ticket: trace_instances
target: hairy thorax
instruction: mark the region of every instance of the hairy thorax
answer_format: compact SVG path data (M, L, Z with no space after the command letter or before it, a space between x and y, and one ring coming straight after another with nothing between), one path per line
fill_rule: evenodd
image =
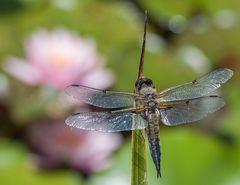
M148 120L150 122L156 122L158 118L159 114L158 107L159 106L157 101L155 100L156 94L157 96L156 90L155 88L149 87L145 87L140 90L140 94L141 94L145 97L144 108L144 118Z

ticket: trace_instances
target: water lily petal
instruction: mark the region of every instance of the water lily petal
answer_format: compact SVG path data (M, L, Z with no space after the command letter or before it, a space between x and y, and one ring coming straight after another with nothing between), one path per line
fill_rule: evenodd
M23 60L13 57L8 57L6 60L5 64L4 62L4 67L7 72L19 80L29 85L36 85L41 79L42 75L40 70L33 65L30 64Z

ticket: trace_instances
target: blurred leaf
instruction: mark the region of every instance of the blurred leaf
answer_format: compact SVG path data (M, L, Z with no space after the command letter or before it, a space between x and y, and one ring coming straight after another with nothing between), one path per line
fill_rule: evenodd
M12 117L15 123L21 125L21 124L25 124L30 122L33 120L42 119L40 118L46 117L48 109L47 109L50 103L54 101L56 101L57 96L59 95L57 91L53 89L44 87L40 88L28 88L27 89L25 85L17 84L13 89L11 93L12 97L11 101L11 105Z
M162 160L162 175L163 177L159 180L156 179L155 174L155 169L149 153L148 157L149 173L149 184L156 184L161 182L161 184L172 185L178 184L179 185L199 185L203 184L208 185L229 185L228 180L234 178L236 181L236 174L240 172L240 149L231 145L227 145L226 143L211 136L191 129L184 129L184 125L182 128L170 128L161 132ZM240 182L240 175L237 180Z
M156 178L156 170L150 154L150 150L146 150L147 154L147 168L148 184L174 185L200 185L204 184L209 185L237 185L240 181L240 148L235 146L229 145L214 137L192 129L186 129L186 126L179 126L177 127L165 128L160 131L161 138L160 139L162 151L162 178ZM110 168L98 174L91 179L89 185L96 185L101 184L110 185L126 185L130 184L131 172L130 174L131 168L130 141L127 139L125 144L115 156Z
M20 0L0 0L0 11L8 11L12 10L10 11L21 9L23 6Z
M226 132L231 134L237 141L235 141L240 147L240 126L239 122L240 112L240 92L239 79L235 70L235 75L232 80L232 84L229 84L226 88L226 95L227 109L226 114L221 121L222 124L220 126L221 132ZM235 80L235 84L234 82L233 80Z
M50 172L46 171L38 171L30 159L25 148L21 145L13 141L0 140L0 174L1 184L8 185L16 185L16 183L20 185L24 184L25 185L40 185L44 184L45 185L75 185L73 184L79 185L81 181L79 177L75 174L70 171L64 170L54 171Z

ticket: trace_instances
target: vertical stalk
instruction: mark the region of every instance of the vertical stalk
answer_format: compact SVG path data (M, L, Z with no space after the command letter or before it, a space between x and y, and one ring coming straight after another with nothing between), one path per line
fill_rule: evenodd
M147 174L146 155L146 147L145 134L145 130L133 130L132 133L132 158L131 185L147 185ZM142 44L142 48L138 72L138 81L141 77L142 79L143 71L144 58L145 44L146 39L147 21L147 12L145 12L145 19L144 32ZM135 89L135 93L139 93L137 89ZM133 123L134 125L134 120Z
M131 185L147 185L147 181L146 156L145 131L143 130L135 130L137 131L132 131L132 168Z

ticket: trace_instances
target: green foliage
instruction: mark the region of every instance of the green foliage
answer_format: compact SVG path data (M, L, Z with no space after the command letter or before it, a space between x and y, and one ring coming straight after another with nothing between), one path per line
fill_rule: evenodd
M231 146L221 141L217 138L210 135L206 134L190 129L184 129L184 125L182 129L164 130L162 133L161 141L163 154L162 159L163 178L161 180L161 184L165 184L172 185L176 184L181 185L189 185L194 184L198 185L202 184L211 185L226 185L232 183L231 181L239 182L240 178L235 179L240 170L240 152L239 147L235 146ZM149 184L155 184L158 182L154 178L149 175ZM154 175L154 167L152 164L148 174ZM147 162L151 164L151 161Z
M34 156L31 160L30 155L28 151L22 145L11 140L0 140L0 175L1 183L7 185L15 185L16 183L20 185L43 185L41 184L50 185L69 185L80 184L81 182L80 178L75 174L71 171L63 170L56 171L49 173L46 171L39 171L34 165L33 160L34 162Z
M225 185L238 184L240 180L239 174L240 170L240 152L239 145L233 146L230 145L209 134L204 133L184 126L181 128L171 128L167 129L165 128L161 129L161 133L162 161L162 178L156 179L156 170L150 155L149 150L146 150L147 154L147 174L148 184L175 185L190 185L194 184L199 185L203 184L210 185ZM116 182L112 179L122 179L122 184L130 184L130 177L131 145L130 140L127 140L125 144L113 159L111 167L107 170L98 174L90 181L90 185L104 184L108 184L108 180L112 183Z

